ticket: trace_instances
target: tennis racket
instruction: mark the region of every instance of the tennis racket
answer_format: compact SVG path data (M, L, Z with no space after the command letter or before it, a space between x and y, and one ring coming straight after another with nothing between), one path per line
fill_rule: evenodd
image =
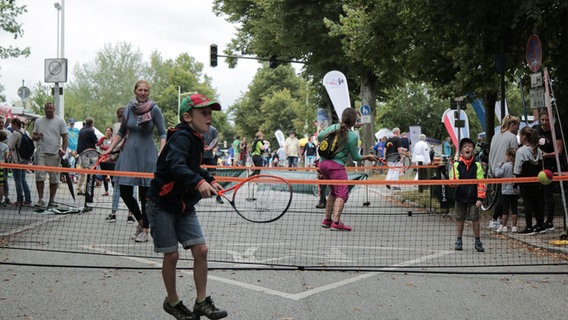
M223 197L228 201L239 216L248 221L256 223L267 223L275 221L281 218L288 210L292 200L292 186L287 180L277 176L260 174L250 177L227 189L218 191L218 195ZM232 192L232 197L227 194Z
M205 150L212 150L216 145L218 141L218 138L213 139L206 147Z
M98 163L99 157L99 152L95 149L90 148L83 151L79 154L79 162L82 168L85 169L94 169Z
M384 163L389 169L392 169L397 170L401 172L404 172L410 168L411 163L411 159L406 154L402 153L391 153L385 157L385 160L379 159L379 161ZM394 163L394 166L390 166L389 163Z
M120 152L119 150L111 152L107 154L101 154L95 149L90 148L85 150L79 154L79 158L82 169L89 169L93 170L102 162L106 162L112 155Z

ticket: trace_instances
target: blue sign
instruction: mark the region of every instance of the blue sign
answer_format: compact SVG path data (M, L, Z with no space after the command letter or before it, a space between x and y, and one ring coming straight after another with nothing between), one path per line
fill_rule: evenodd
M362 115L370 115L371 113L371 111L370 106L366 105L362 105L360 108L360 111Z

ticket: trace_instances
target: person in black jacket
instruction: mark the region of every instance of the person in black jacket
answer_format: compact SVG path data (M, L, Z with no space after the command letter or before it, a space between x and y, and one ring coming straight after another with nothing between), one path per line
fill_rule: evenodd
M94 128L94 119L91 117L87 117L84 122L84 126L80 129L77 142L77 153L80 154L84 151L88 149L95 149L98 142L98 139L95 133ZM85 195L86 191L87 175L82 173L79 178L77 195ZM89 168L82 168L85 169L91 169Z
M195 206L200 199L215 196L222 187L207 170L200 167L200 162L205 146L202 134L208 132L211 125L213 110L221 110L220 104L211 100L202 94L193 94L182 101L180 108L180 123L174 128L168 131L166 143L158 158L156 170L148 192L147 212L155 251L164 253L162 268L162 275L167 294L163 307L166 312L179 319L198 319L202 314L211 319L220 319L227 316L227 312L216 307L210 297L206 295L207 273L207 256L208 248L196 212ZM176 289L176 268L179 257L178 242L186 249L191 249L194 260L193 272L197 296L192 313L179 299Z

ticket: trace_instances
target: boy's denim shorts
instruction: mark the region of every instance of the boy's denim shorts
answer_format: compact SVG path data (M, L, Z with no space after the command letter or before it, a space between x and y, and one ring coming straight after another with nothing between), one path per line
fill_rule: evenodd
M161 208L151 201L147 201L147 215L150 225L150 232L154 242L154 252L165 253L177 252L179 245L180 242L185 250L195 245L207 243L206 242L194 207L191 212L182 215L170 213Z

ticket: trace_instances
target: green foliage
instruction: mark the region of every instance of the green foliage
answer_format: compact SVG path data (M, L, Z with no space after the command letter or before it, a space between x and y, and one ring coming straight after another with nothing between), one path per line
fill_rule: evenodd
M12 34L14 39L22 37L24 32L21 24L17 23L17 17L26 12L27 12L26 6L17 6L14 0L0 1L0 28L7 33ZM11 46L5 47L0 45L0 59L6 59L12 57L29 56L30 52L30 47L23 48L23 49Z
M124 106L134 98L134 84L141 79L147 80L151 85L151 91L150 98L156 102L162 111L167 127L172 127L179 123L178 108L179 104L178 97L179 93L197 92L205 94L212 99L216 99L217 93L211 87L211 79L203 74L203 65L186 53L182 53L175 59L165 59L157 52L152 52L149 62L145 62L140 51L133 48L130 43L120 42L114 45L106 44L102 50L97 53L93 62L77 65L74 69L74 80L70 82L65 91L65 118L73 117L79 120L91 116L95 118L97 127L103 127L108 126L115 122L116 109ZM219 128L227 128L231 136L233 131L226 124L226 115L215 112L214 117L214 125ZM37 100L43 102L45 97L38 95ZM225 134L220 130L220 135Z
M26 6L17 6L14 0L0 1L0 29L12 35L15 40L23 36L24 31L23 30L22 25L17 22L17 17L26 12L27 12ZM0 60L15 57L23 56L27 57L30 53L30 47L23 48L16 48L18 47L0 45ZM0 94L0 101L5 101L5 95ZM0 93L4 91L4 86L0 85Z
M445 129L441 121L442 114L449 106L449 100L439 98L433 88L424 84L408 83L404 86L398 87L386 91L389 96L388 101L378 107L377 119L375 127L375 131L385 127L391 129L398 126L402 132L409 130L409 126L421 126L422 132L428 136L438 139L446 134Z
M40 115L44 115L43 106L48 102L53 102L54 100L53 96L51 93L51 86L41 83L43 82L37 82L31 91L31 94L28 100L32 101L32 110L35 114Z
M266 65L258 71L249 87L249 91L235 104L230 109L230 114L236 126L236 133L251 140L259 130L263 132L266 138L270 140L271 144L276 143L274 132L279 129L285 132L292 130L296 131L297 136L310 135L316 130L312 126L316 116L316 106L307 102L307 83L295 75L294 70L290 65L283 65L272 70Z
M91 116L95 119L98 127L104 127L116 122L115 115L118 108L127 104L134 96L134 83L140 79L147 79L146 67L141 52L133 49L130 43L120 42L115 45L106 44L96 55L93 62L74 66L74 80L68 83L65 93L65 118L72 117L78 120Z

